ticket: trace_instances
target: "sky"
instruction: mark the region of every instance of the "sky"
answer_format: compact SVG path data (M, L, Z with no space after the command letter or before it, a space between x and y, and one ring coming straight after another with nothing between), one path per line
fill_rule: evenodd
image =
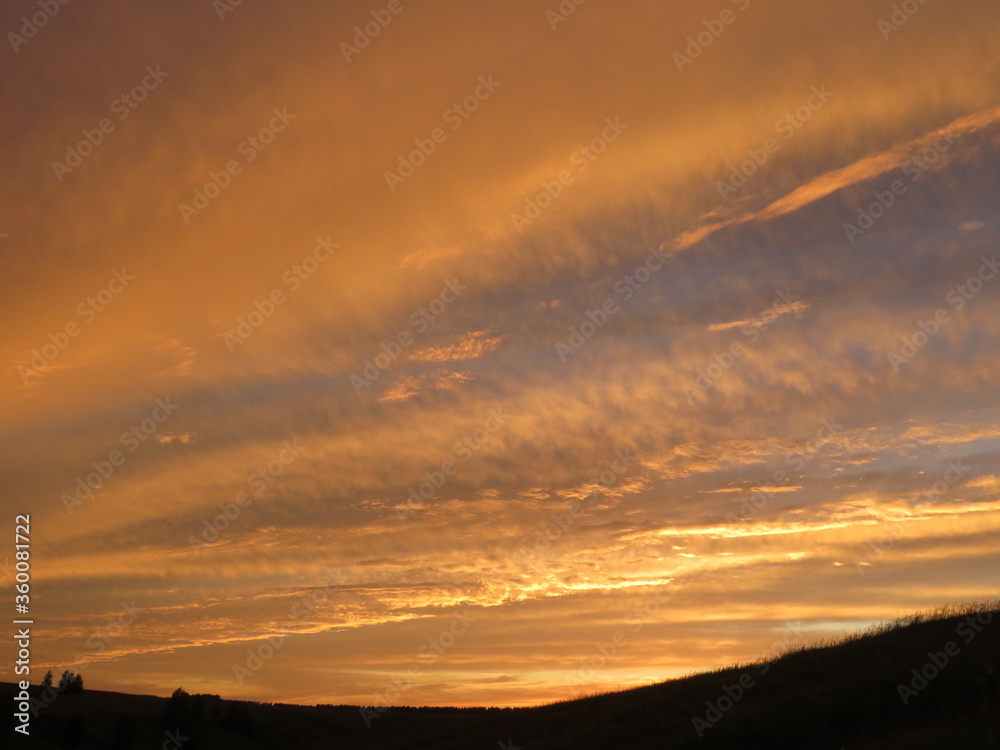
M33 683L48 669L81 671L90 688L168 695L176 688L255 700L335 704L534 705L752 660L913 612L996 595L1000 518L999 298L1000 8L986 0L888 2L759 0L392 2L34 2L15 0L3 5L0 219L0 436L5 524L30 514ZM6 544L0 578L13 597L14 546Z

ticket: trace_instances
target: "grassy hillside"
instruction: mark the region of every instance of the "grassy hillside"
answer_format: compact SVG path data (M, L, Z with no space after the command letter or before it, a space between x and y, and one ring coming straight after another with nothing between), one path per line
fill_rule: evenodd
M32 721L32 738L26 741L7 730L0 748L95 748L119 750L182 747L187 750L296 748L490 750L507 747L541 750L604 748L626 750L652 748L719 750L732 748L877 750L954 747L1000 748L1000 611L993 605L910 618L844 641L792 652L769 664L743 665L641 688L529 709L392 708L366 726L358 707L270 705L222 700L215 696L190 696L178 700L95 691L60 696ZM7 706L12 705L13 685L0 685ZM185 740L175 743L177 729ZM11 722L8 708L3 721Z

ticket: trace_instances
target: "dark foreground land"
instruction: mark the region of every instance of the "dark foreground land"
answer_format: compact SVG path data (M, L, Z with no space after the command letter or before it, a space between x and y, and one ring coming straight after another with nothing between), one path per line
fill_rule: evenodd
M273 705L222 700L214 696L188 696L179 700L96 691L61 695L34 719L28 741L11 731L14 685L2 684L5 729L0 748L39 748L208 750L305 748L394 750L439 749L483 750L631 749L660 748L672 750L750 748L773 750L873 750L939 748L1000 748L1000 614L993 605L944 616L915 617L836 644L795 651L767 665L744 665L631 690L529 709L394 708L374 719L367 728L358 707Z

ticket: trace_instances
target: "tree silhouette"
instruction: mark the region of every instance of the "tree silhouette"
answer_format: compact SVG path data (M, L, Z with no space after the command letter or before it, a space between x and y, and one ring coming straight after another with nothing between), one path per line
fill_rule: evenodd
M52 688L53 674L51 670L48 670L45 675L40 685L41 689Z
M189 718L191 698L189 694L182 688L177 688L173 693L167 703L164 714L168 722L186 722Z
M76 674L69 670L65 670L60 679L57 691L68 694L78 694L83 692L83 679L81 674Z

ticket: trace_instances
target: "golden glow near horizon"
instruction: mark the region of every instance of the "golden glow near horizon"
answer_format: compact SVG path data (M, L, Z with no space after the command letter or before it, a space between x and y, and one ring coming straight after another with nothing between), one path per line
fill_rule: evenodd
M994 3L736 2L351 2L59 5L54 15L21 0L5 7L2 252L4 511L32 514L36 673L72 667L94 688L168 694L175 688L278 702L532 705L756 658L791 641L827 637L917 610L994 594L1000 514L998 374L1000 220L997 207L999 10Z

